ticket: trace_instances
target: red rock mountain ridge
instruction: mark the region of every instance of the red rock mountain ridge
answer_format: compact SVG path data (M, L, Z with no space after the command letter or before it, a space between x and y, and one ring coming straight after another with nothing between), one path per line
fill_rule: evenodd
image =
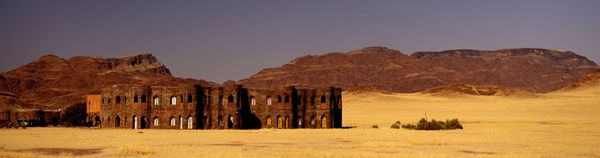
M491 51L473 50L451 50L439 52L417 52L410 56L403 54L399 51L382 47L369 47L344 53L335 52L322 55L310 55L297 58L280 67L264 69L251 77L238 82L254 87L266 87L286 85L325 86L340 86L346 89L352 89L356 87L372 86L382 90L396 92L416 92L451 84L492 85L525 91L544 93L560 89L584 77L591 72L598 70L598 65L584 57L569 51L527 48L515 49L507 49Z
M583 90L596 88L594 89L596 89L600 88L600 70L597 71L589 74L587 76L580 80L564 88L563 91Z
M157 85L189 83L212 84L202 80L188 79L183 79L172 76L169 69L162 64L151 54L136 55L118 58L107 58L76 56L69 59L62 58L52 55L43 56L36 61L30 63L13 70L0 74L0 91L9 92L15 95L22 100L26 104L24 108L32 108L53 109L64 108L79 102L84 102L84 96L88 94L98 94L101 87L106 85L121 84L153 84Z

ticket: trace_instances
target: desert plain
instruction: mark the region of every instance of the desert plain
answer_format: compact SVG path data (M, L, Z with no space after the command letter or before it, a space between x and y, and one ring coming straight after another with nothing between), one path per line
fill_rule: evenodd
M152 130L77 128L46 128L0 129L0 157L345 157L545 157L581 157L600 158L600 88L589 88L572 91L562 91L545 94L500 96L480 96L453 94L429 94L413 93L403 94L368 92L343 94L343 124L349 129L271 129L249 130ZM422 117L439 120L458 118L464 126L464 130L430 131L421 131L402 129L391 129L390 125L397 121L404 123L415 123ZM375 124L380 128L372 128Z

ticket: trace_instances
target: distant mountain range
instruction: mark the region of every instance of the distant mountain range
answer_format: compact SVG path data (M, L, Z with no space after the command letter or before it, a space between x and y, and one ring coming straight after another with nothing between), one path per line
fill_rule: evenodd
M358 87L372 86L385 91L398 92L418 92L450 84L488 85L504 87L517 90L541 93L554 91L569 85L574 82L599 69L598 65L584 57L569 51L529 48L494 50L496 51L468 50L451 50L439 52L417 52L409 56L396 50L383 47L369 47L344 53L337 52L320 55L310 55L297 58L280 67L264 69L251 77L238 82L255 87L267 87L285 85L325 86L339 86L349 90Z
M280 67L268 68L261 71L249 78L239 80L237 84L243 84L250 87L263 88L292 85L313 87L318 86L338 86L348 90L368 87L390 92L433 92L461 90L469 93L486 95L497 94L504 95L519 91L542 93L554 91L567 87L582 87L599 79L588 79L590 74L599 74L599 68L597 64L584 57L569 51L526 48L489 51L473 50L451 50L439 52L418 52L408 56L396 50L383 47L369 47L344 53L337 52L320 55L310 55L297 58ZM162 64L152 54L142 54L117 58L104 58L79 56L66 59L51 55L42 56L37 60L13 70L0 74L0 108L30 108L53 109L65 108L76 103L84 102L84 96L88 94L98 94L101 87L116 84L139 84L170 85L194 83L209 86L216 86L220 84L198 79L184 79L172 76L169 69ZM236 84L233 80L223 84ZM577 81L588 76L587 81Z

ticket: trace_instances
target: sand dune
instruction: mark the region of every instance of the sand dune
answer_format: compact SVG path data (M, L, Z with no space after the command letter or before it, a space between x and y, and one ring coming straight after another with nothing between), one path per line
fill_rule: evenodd
M429 95L425 94L390 94L372 93L344 94L344 126L357 126L352 129L337 129L315 130L306 129L290 130L263 129L259 130L197 130L193 131L163 130L84 129L38 128L0 130L0 157L90 156L95 157L290 157L591 157L600 158L600 88L591 88L581 91L559 92L528 97L510 96ZM429 119L459 118L463 122L464 130L444 131L418 131L389 129L389 126L396 121L404 123L414 122L425 116ZM372 129L371 125L378 125L381 129Z

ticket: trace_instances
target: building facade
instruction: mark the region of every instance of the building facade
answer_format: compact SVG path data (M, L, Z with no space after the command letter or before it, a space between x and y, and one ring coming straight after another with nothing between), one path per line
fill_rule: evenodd
M342 128L342 89L331 87L325 88L300 88L292 86L269 89L252 89L246 88L241 85L218 87L204 87L199 85L158 86L141 85L116 85L102 88L100 96L92 95L87 97L88 119L94 125L102 128L163 129L244 129L277 128L285 129L292 128Z

